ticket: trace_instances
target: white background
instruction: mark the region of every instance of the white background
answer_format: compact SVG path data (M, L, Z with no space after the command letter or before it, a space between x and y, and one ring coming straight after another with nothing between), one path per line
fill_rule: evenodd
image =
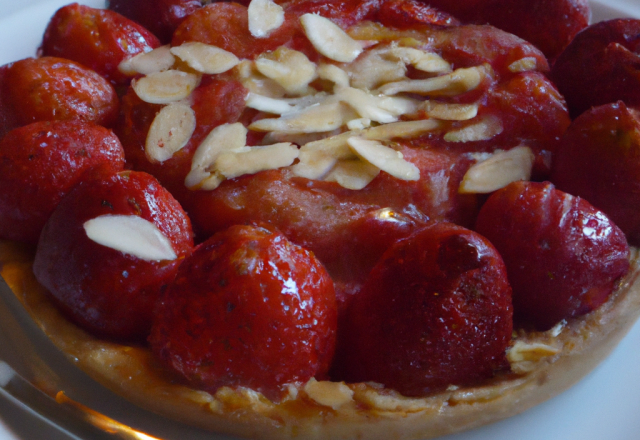
M537 440L627 440L640 439L640 322L632 330L610 357L582 381L561 395L518 416L473 431L447 437L446 440L494 440L498 439ZM48 19L58 7L68 3L63 0L44 1L40 0L0 0L0 32L0 65L34 54ZM29 440L34 439L65 440L70 438L23 409L10 402L0 398L0 440ZM602 0L593 4L593 17L595 21L627 15L640 17L640 2L636 0ZM87 0L79 2L96 6L104 3L99 0ZM183 440L194 437L186 435L181 436ZM210 439L219 438L214 435Z

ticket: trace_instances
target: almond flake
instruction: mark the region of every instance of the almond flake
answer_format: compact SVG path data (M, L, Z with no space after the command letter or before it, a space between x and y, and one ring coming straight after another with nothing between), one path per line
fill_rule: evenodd
M284 22L285 16L283 8L270 0L251 0L248 7L248 25L251 35L257 38L266 38L274 30L280 27Z
M293 107L287 102L285 100L272 98L265 96L250 92L246 98L246 106L263 112L281 115L292 111Z
M349 119L354 119L346 110L344 105L339 102L329 101L307 107L299 112L289 113L279 118L271 118L263 119L253 122L249 127L250 130L259 131L277 131L285 133L304 133L327 132L338 128L345 124Z
M419 49L406 47L399 47L395 46L390 50L390 54L403 62L403 63L411 65L418 70L430 73L448 73L452 71L451 65L438 54L427 52Z
M351 106L362 118L367 118L375 122L384 123L396 122L398 118L389 112L379 107L377 98L363 90L349 87L342 87L337 90L335 94L337 98Z
M351 79L351 85L356 88L372 90L384 84L401 80L406 79L406 68L404 64L396 59L388 59L389 48L365 51L358 59L344 67Z
M537 67L537 59L534 57L525 57L512 63L508 67L509 71L516 73L531 71L535 70Z
M295 145L288 143L280 143L266 146L254 147L247 147L241 151L236 151L224 152L219 155L214 165L215 169L228 179L247 174L253 174L265 170L275 169L291 165L298 156L298 149Z
M371 126L371 119L365 118L360 118L358 119L354 119L347 122L347 128L350 130L362 130Z
M289 94L300 94L307 91L309 83L316 78L316 67L315 63L311 62L304 53L284 47L281 47L273 52L262 54L255 62L256 69L265 76L275 81L285 89Z
M507 358L511 365L512 370L516 373L523 374L533 370L538 362L550 357L557 355L560 351L559 347L539 342L526 342L519 340L507 351Z
M103 215L87 221L83 225L88 238L99 244L146 261L153 261L174 260L178 257L173 249L170 241L158 228L154 223L134 215Z
M419 169L413 164L404 160L401 153L378 142L365 139L358 137L351 137L347 142L354 152L363 159L382 170L395 177L401 180L405 180L414 181L419 179L420 175Z
M336 410L346 404L353 402L354 391L343 382L318 381L312 377L305 385L303 389L309 398L313 400L320 405L329 407Z
M292 171L296 176L318 180L323 179L333 168L337 164L338 160L346 160L358 158L348 145L347 140L354 135L350 132L341 134L309 143L302 146L299 151L299 162L295 165L291 167Z
M437 121L426 119L423 120L409 121L402 121L373 127L363 131L361 135L366 139L383 141L387 141L396 138L413 138L438 129L442 125Z
M286 93L283 87L273 80L262 75L257 69L254 62L249 60L242 60L233 70L233 74L235 75L245 88L252 92L263 96L267 96L273 98L282 98Z
M161 163L171 158L173 154L181 149L188 143L196 127L196 120L194 111L187 105L178 103L165 106L156 116L150 127L146 140L145 147L145 153L148 159L153 163Z
M187 98L198 85L200 78L196 75L176 70L167 70L153 73L132 82L132 86L139 98L146 102L156 104L166 104L178 101Z
M348 87L350 82L349 76L347 72L335 65L331 64L321 64L317 69L317 74L319 78L325 80L333 82L337 86Z
M190 189L196 189L211 190L216 188L222 181L222 177L210 170L221 153L230 150L242 149L246 144L247 130L242 123L233 123L231 124L223 124L213 129L197 148L192 159L191 172L186 176L185 185Z
M171 68L175 62L175 58L171 53L169 44L164 46L161 46L148 52L140 53L131 58L124 60L119 64L118 69L121 73L132 76L136 74L141 74L145 75L166 70Z
M323 180L328 181L332 181L336 182L341 186L348 189L357 190L363 189L380 173L380 169L370 163L357 159L352 160L347 160L339 161Z
M460 68L448 74L432 78L417 80L408 80L395 82L386 84L379 89L379 92L388 95L394 95L403 92L434 96L455 96L473 90L479 86L485 75L483 67L472 67L470 68Z
M462 121L472 119L477 116L478 108L479 108L478 104L456 104L431 101L426 101L422 103L422 107L428 117L442 120L455 121Z
M461 142L484 141L489 140L503 132L503 126L501 120L495 116L487 116L478 122L459 129L448 132L444 135L444 140L451 142Z
M353 39L343 30L337 25L328 19L316 14L306 13L299 18L307 37L317 51L328 58L340 62L351 62L357 58L363 50L362 45L357 41Z
M193 69L201 73L208 74L219 74L227 71L239 64L240 60L232 53L212 45L205 44L200 42L187 42L171 49L171 53L185 62Z
M506 186L514 181L525 180L529 180L530 178L535 157L530 148L522 146L496 153L486 160L476 164L469 168L462 181L459 188L459 193L490 193Z

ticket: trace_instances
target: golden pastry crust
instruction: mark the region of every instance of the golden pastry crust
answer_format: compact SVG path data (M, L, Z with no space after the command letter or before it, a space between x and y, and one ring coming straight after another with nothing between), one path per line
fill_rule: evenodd
M311 381L305 384L291 385L289 394L281 403L274 403L252 390L223 388L214 395L187 387L175 376L161 365L146 347L125 346L99 340L67 321L49 301L31 271L31 254L19 244L0 241L0 273L44 332L76 365L106 387L143 408L173 419L216 432L261 439L391 438L402 439L425 439L466 430L509 417L526 410L560 393L581 379L612 351L640 315L640 253L633 248L631 269L607 303L593 313L561 324L544 333L516 333L508 356L514 372L497 377L477 387L465 388L450 387L447 391L423 398L407 398L376 384L366 383L349 384Z

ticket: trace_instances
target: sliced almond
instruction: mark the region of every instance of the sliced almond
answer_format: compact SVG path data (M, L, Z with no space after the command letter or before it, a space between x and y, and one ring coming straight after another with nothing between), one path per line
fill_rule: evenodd
M379 168L367 162L357 159L352 160L347 160L339 161L323 180L336 182L341 186L348 189L356 190L360 190L367 186L380 172Z
M441 125L438 121L426 119L424 120L408 121L404 121L381 125L364 130L361 135L363 138L372 140L387 141L396 138L413 138L435 130L441 127Z
M309 398L313 400L320 405L329 407L336 410L346 404L353 402L354 391L343 382L318 381L312 377L305 385L303 389Z
M257 147L248 147L240 151L223 152L218 157L213 167L228 179L247 174L253 174L265 170L275 169L291 165L298 156L298 149L295 145L288 143L282 143L265 146Z
M401 80L406 79L406 68L404 64L396 58L389 59L388 55L389 49L387 48L369 50L364 53L353 62L344 66L344 70L347 71L351 79L351 86L358 88L372 90L377 88L384 84Z
M254 93L250 92L247 96L246 101L246 106L263 112L281 115L292 111L293 107L285 100L272 98Z
M340 62L353 62L363 50L362 45L351 37L337 25L328 19L316 14L306 13L299 18L307 37L317 51L328 58Z
M285 96L286 92L284 88L272 79L266 77L259 72L255 65L254 61L246 60L242 60L233 70L233 74L235 75L245 88L254 93L273 98L281 98Z
M414 181L419 179L420 175L419 169L413 164L405 160L400 152L388 147L377 141L373 141L357 137L350 137L347 142L356 154L368 162L391 175L401 180L405 180Z
M476 141L484 141L489 140L503 132L503 126L501 120L495 116L487 116L475 123L456 130L449 131L444 136L444 140L451 142L458 142L462 143Z
M251 0L248 7L248 25L251 35L257 38L266 38L274 30L279 28L284 22L285 16L283 8L270 0Z
M255 65L258 71L265 76L275 81L285 89L289 94L299 94L307 91L309 83L316 78L316 67L315 63L311 62L304 53L295 50L289 49L283 46L272 52L263 54L255 61Z
M134 215L103 215L87 221L83 225L88 238L99 244L146 261L153 261L174 260L178 257L173 249L170 241L158 228L154 223Z
M508 68L511 72L516 73L532 71L537 69L537 59L534 57L525 57L510 64Z
M314 151L312 152L307 152L304 159L291 167L291 170L295 176L301 177L313 180L322 180L328 175L338 162L338 158L320 151Z
M507 352L507 357L513 371L518 374L523 374L533 370L538 362L556 355L561 351L558 347L540 342L526 342L518 340Z
M212 45L205 44L200 42L186 42L179 46L171 48L171 53L185 62L193 69L201 73L208 74L219 74L227 71L239 64L240 60L232 53Z
M350 130L362 130L370 127L372 122L371 119L365 118L360 118L358 119L354 119L347 122L347 128Z
M333 82L337 86L348 87L350 82L349 76L347 72L335 65L331 64L321 64L317 69L317 74L319 78L329 81Z
M367 118L373 121L381 123L388 123L397 121L398 117L380 107L377 97L370 94L363 90L350 87L342 87L337 89L335 95L337 98L351 106L358 114L361 118Z
M152 73L138 80L132 81L132 86L139 98L146 102L156 104L166 104L182 100L188 97L198 85L200 79L198 75L188 73L176 70L167 70L165 71Z
M448 73L452 71L451 65L438 54L424 51L416 48L393 46L390 51L390 54L403 62L412 66L419 70L430 73Z
M145 147L145 153L148 159L154 163L161 163L171 158L174 154L185 146L191 138L196 126L196 119L194 111L187 105L178 103L165 106L156 116L150 127L146 140Z
M340 127L346 123L349 119L354 119L341 102L325 102L308 107L301 111L287 114L279 118L273 118L263 119L253 122L249 127L250 130L259 131L277 131L285 133L305 133L324 132L331 131Z
M506 186L514 181L530 179L533 165L535 157L530 148L523 146L493 154L489 159L474 165L467 171L459 187L459 193L490 193Z
M380 87L379 92L388 95L394 95L405 92L433 96L455 96L473 90L479 86L485 76L485 72L483 67L472 67L470 68L460 68L448 74L432 78L417 80L409 80L393 82Z
M191 172L186 176L185 185L190 189L198 189L209 190L214 189L222 182L222 177L210 169L214 164L221 153L229 150L240 149L246 145L247 130L242 123L234 123L230 124L223 124L213 129L197 148L192 159Z
M131 58L122 61L118 66L119 71L126 75L130 75L141 74L145 75L170 69L175 62L175 58L171 53L169 44L164 46L161 46L148 52L140 53Z
M422 103L422 108L428 117L442 120L455 121L462 121L472 119L477 116L479 106L477 103L471 104L460 104L446 103L434 101L426 101Z

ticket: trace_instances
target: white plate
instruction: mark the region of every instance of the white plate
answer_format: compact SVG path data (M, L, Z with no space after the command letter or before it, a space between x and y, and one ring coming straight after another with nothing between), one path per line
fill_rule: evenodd
M611 356L582 381L557 397L518 416L478 429L457 435L447 436L445 440L492 440L501 439L534 440L630 440L640 438L640 329L640 321L616 349ZM69 2L65 0L0 0L0 34L0 65L35 54L48 19L57 8ZM62 366L63 374L76 375L87 395L95 397L96 401L87 403L123 422L153 431L155 435L184 440L221 438L176 425L139 410L105 391L69 366ZM61 440L70 438L15 404L0 398L0 440L27 440L39 438L50 440ZM636 0L601 0L593 2L593 21L625 16L640 16L640 3ZM85 0L79 2L93 6L104 5L104 0ZM16 434L9 431L8 424Z

